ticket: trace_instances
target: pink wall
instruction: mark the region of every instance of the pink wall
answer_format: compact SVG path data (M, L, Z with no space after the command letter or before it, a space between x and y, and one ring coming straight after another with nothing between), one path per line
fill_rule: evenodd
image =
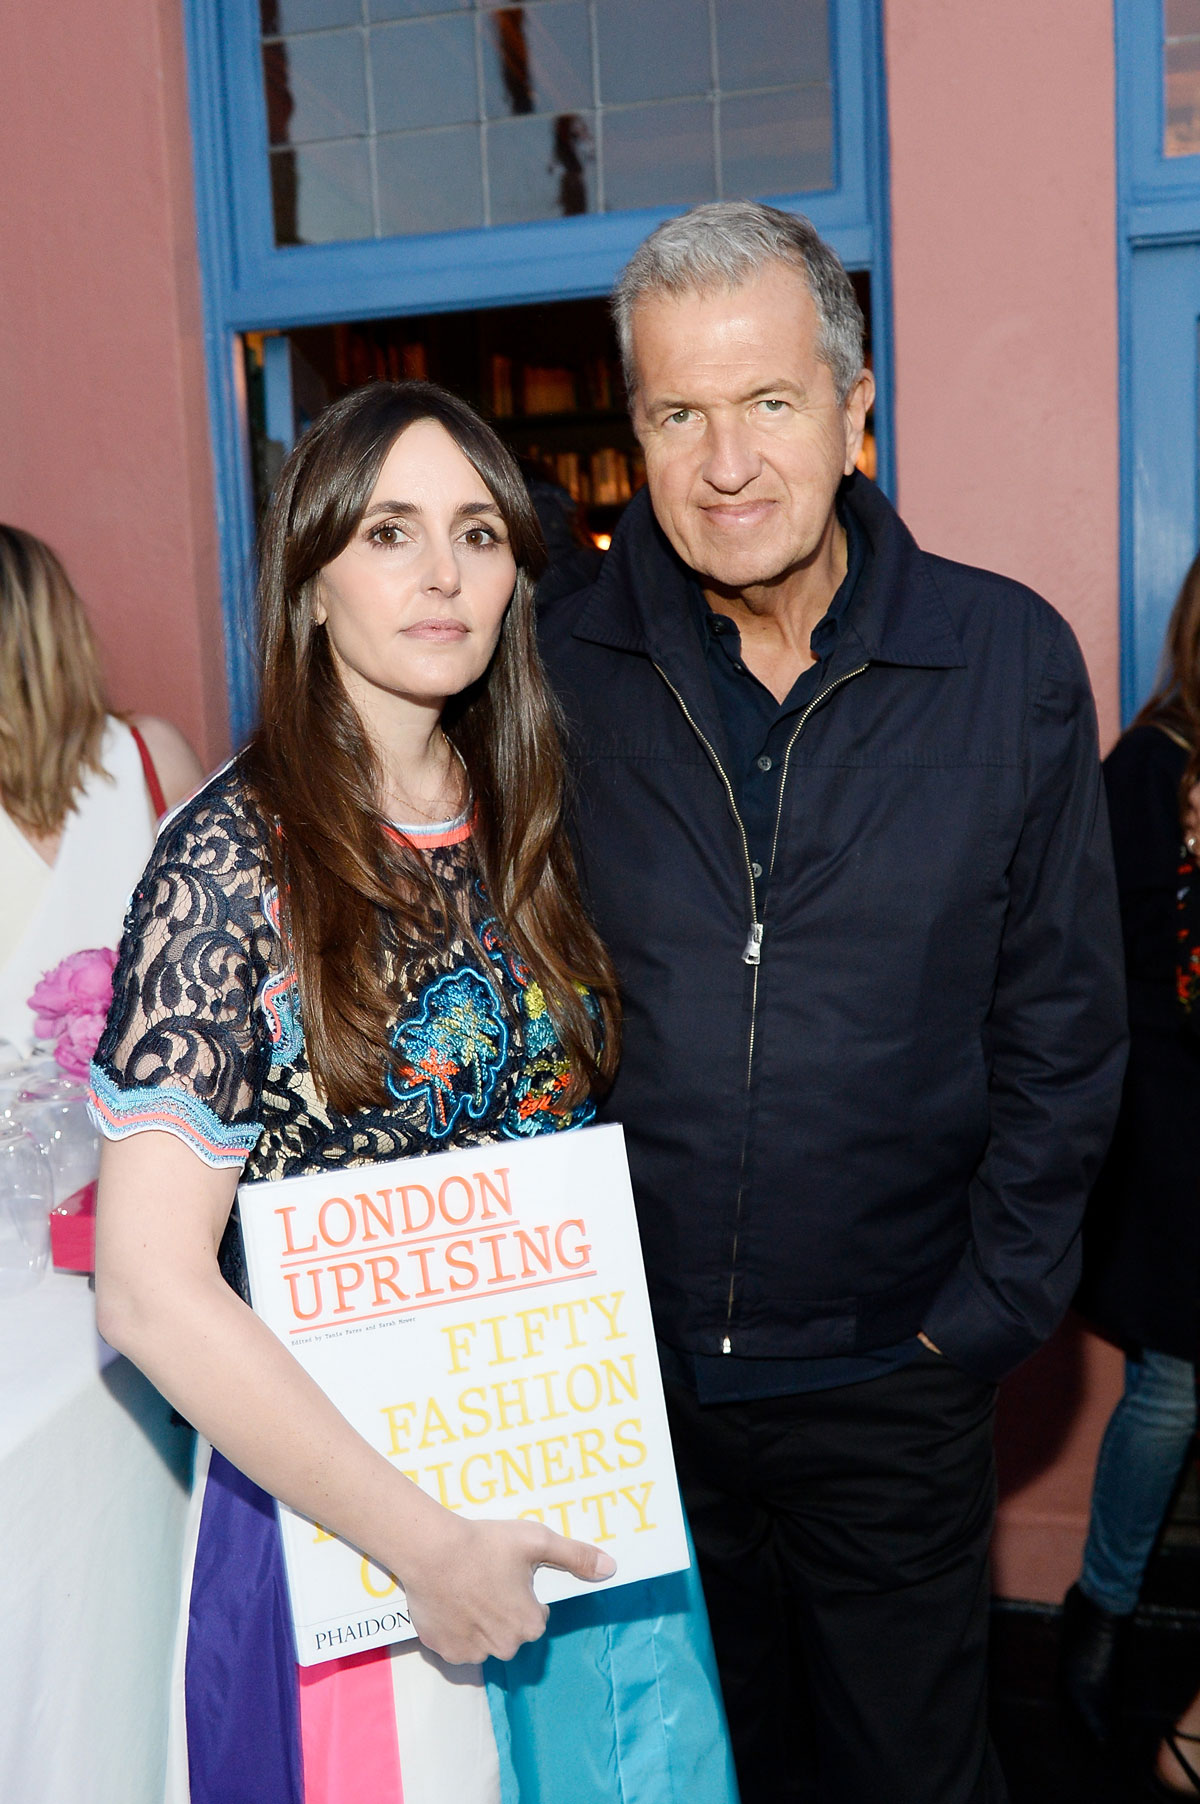
M917 539L941 553L1000 570L1034 586L1068 617L1082 642L1094 682L1106 741L1117 730L1118 456L1113 26L1111 8L1091 0L1007 0L1002 7L951 0L885 0L885 23L891 147L899 500Z
M227 739L216 551L180 7L175 0L67 0L65 5L0 8L0 66L4 71L0 138L0 517L45 537L63 557L100 633L114 705L171 717L209 762L220 757Z
M1088 0L1007 0L1003 7L962 4L962 0L885 0L895 304L897 458L900 507L920 542L938 552L1002 571L1034 586L1067 616L1081 640L1093 680L1106 745L1118 728L1118 445L1113 28L1110 8ZM1098 1439L1119 1389L1120 1360L1114 1351L1071 1325L1004 1388L998 1434L1003 1499L995 1548L996 1587L1004 1595L1057 1601L1077 1574Z

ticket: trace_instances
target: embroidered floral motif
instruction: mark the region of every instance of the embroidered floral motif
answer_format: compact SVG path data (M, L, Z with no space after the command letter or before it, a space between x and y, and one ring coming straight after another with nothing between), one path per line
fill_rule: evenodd
M500 966L517 989L522 1026L523 1056L513 1074L510 1101L500 1130L508 1138L527 1137L586 1124L596 1114L591 1100L571 1110L561 1100L571 1081L570 1063L559 1039L541 987L531 977L519 955L502 938L496 918L489 915L476 929L482 948L494 964ZM476 882L477 892L486 905L486 894L482 882Z
M513 1080L511 1101L502 1129L506 1137L519 1138L583 1125L594 1117L595 1107L590 1100L571 1110L562 1100L571 1078L570 1066L548 1010L542 990L536 982L527 982L521 993L521 1009L524 1027L525 1057Z
M497 921L494 916L489 916L479 924L477 931L480 944L491 961L502 966L513 984L522 990L529 982L528 970L518 953L503 940ZM475 886L476 892L482 904L487 905L487 893L481 880L477 880Z
M400 1056L399 1075L388 1077L388 1087L397 1099L424 1098L428 1113L429 1131L437 1140L445 1137L464 1113L473 1122L485 1117L507 1055L508 1033L495 992L482 974L470 968L444 975L422 992L417 1013L408 1016L396 1029L392 1041Z

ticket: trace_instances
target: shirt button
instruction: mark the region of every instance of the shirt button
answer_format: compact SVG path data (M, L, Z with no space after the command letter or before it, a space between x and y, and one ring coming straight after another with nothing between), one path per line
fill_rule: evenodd
M764 772L769 772L773 766L773 761L770 755L764 753L756 759L757 767Z
M762 875L762 865L756 861L751 863L751 869L752 875L757 881Z

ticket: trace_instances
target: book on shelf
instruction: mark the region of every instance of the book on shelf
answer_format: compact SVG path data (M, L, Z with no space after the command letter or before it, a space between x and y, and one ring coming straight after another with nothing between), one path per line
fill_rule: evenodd
M607 1125L239 1188L239 1214L254 1308L360 1433L392 1463L448 1509L486 1518L526 1517L608 1549L618 1561L612 1587L685 1568L689 1564L621 1128ZM299 1663L309 1665L413 1636L398 1580L365 1555L280 1503L278 1509ZM536 1591L545 1603L598 1589L552 1568L541 1568Z
M590 462L591 501L597 506L621 505L630 499L632 493L628 460L624 452L614 447L606 447L592 452Z
M523 370L523 409L526 415L531 415L573 412L577 408L575 374L567 367L545 367L527 364Z
M496 353L490 357L490 382L489 405L494 417L510 417L514 412L513 363L512 357Z

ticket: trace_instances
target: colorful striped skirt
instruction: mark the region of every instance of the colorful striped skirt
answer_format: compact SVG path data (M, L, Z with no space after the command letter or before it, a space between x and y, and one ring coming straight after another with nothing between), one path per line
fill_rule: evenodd
M227 1461L200 1442L175 1667L166 1804L517 1804L735 1804L737 1796L704 1606L694 1570L553 1605L548 1633L508 1663L451 1667L413 1641L301 1669L296 1665L274 1502Z

